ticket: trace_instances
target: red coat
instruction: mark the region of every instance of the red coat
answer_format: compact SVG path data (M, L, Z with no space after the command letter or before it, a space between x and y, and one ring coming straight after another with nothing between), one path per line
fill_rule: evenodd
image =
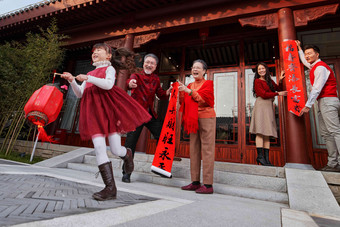
M133 89L132 88L132 92L131 97L133 98L148 111L150 109L155 118L157 118L157 115L154 110L154 104L155 96L156 94L159 99L167 99L166 91L161 88L159 77L155 74L151 74L149 75L144 73L144 70L142 73L138 73L132 74L128 80L127 81L127 87L129 87L128 85L131 80L131 79L135 79L137 82L137 88Z
M268 99L273 98L278 95L278 92L273 92L268 86L266 81L259 79L255 79L254 84L255 82L255 92L257 97L260 97L264 99ZM281 84L278 86L272 79L271 81L272 83L275 91L282 91L282 84Z

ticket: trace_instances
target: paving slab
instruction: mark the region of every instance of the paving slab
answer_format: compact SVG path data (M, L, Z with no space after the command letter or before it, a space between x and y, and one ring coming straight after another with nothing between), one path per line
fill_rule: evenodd
M8 175L0 174L0 203L5 209L0 210L0 226L4 226L32 221L48 219L70 215L105 209L121 207L158 200L158 198L118 191L117 200L103 201L96 201L91 198L93 193L102 189L99 187L65 180L41 175L24 175L14 174ZM78 205L77 200L81 200L88 201L88 203L83 202ZM58 207L55 205L59 202Z
M229 196L219 194L203 195L180 190L180 188L170 187L140 182L134 182L130 184L123 183L118 178L116 182L119 193L125 192L148 197L157 198L157 200L136 204L129 204L124 206L94 211L89 209L86 213L55 217L48 216L48 220L33 222L29 219L27 223L19 224L18 226L108 226L116 225L129 226L154 226L158 225L167 226L188 226L188 222L194 225L225 226L281 226L281 218L280 209L287 206L283 204ZM0 174L8 176L13 174L26 175L30 176L32 175L57 178L61 180L65 180L80 184L88 184L92 186L102 187L103 184L100 178L94 178L94 175L89 173L67 169L59 168L50 168L34 166L23 167L6 165L0 165ZM37 213L34 217L41 218L48 213ZM61 201L63 191L59 189L58 193L59 201ZM54 208L62 211L57 202ZM70 190L75 187L67 187L66 190ZM44 196L43 192L38 196ZM49 190L47 196L51 195ZM16 183L21 182L17 179ZM92 195L89 192L87 196Z
M91 196L95 189L104 187L101 178L95 178L93 173L62 168L52 168L37 166L0 165L0 174L6 182L12 180L14 185L19 185L18 190L28 190L28 193L21 192L17 193L7 184L3 184L1 188L5 191L11 191L12 199L4 195L7 199L4 203L0 202L0 212L13 213L11 225L24 226L102 226L166 226L243 226L283 226L283 223L287 223L291 226L311 226L315 223L326 223L328 227L339 220L332 217L323 215L314 215L310 218L310 213L302 211L305 221L301 221L288 205L284 204L226 195L216 193L209 195L203 195L193 192L180 190L180 186L172 187L136 181L129 184L121 182L120 176L116 176L116 184L120 196L127 196L124 206L109 207L110 205L105 206L97 201L92 200ZM136 204L130 203L131 195L150 197L155 200L141 202ZM47 180L41 180L53 178L58 182L66 180L70 184L63 184L64 188L54 188L53 184ZM34 181L25 185L24 177L32 177L38 180L35 186L36 191L28 189ZM28 200L34 199L44 201L39 209L39 202L35 201L26 206ZM67 212L76 208L83 212L71 214ZM15 202L15 208L8 208L7 205ZM61 216L53 216L52 209ZM74 193L79 194L79 198L73 198ZM312 183L311 188L319 185ZM21 204L14 201L21 200ZM303 186L306 182L301 181ZM304 223L309 225L298 225ZM5 192L0 192L1 196ZM290 181L296 184L296 181Z
M282 215L282 227L293 227L291 226L298 227L319 227L311 217L306 212L302 211L295 210L291 209L284 209L284 207L281 211Z
M311 216L314 221L320 226L325 227L336 227L340 226L340 219L332 217L325 217L315 216Z

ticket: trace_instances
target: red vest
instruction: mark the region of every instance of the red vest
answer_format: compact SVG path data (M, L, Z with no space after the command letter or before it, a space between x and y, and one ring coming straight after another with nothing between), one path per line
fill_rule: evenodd
M90 75L97 78L105 79L106 77L106 71L109 66L105 66L107 67L101 67L93 70L87 73L87 75ZM86 88L91 88L89 87L95 86L91 83L86 83Z
M322 61L320 61L314 65L310 72L310 81L312 86L313 86L315 77L314 73L315 69L319 66L323 66L327 68L330 72L330 74L327 81L321 91L317 99L324 97L337 97L337 85L334 73L330 67L324 62Z

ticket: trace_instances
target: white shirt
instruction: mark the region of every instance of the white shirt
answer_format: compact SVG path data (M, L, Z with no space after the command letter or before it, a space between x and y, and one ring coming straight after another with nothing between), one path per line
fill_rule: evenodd
M98 62L100 64L94 63L94 66L96 66L96 69L104 67L109 66L106 70L106 77L104 78L99 78L89 75L88 76L88 80L83 82L81 85L78 85L76 81L74 80L70 83L75 94L78 98L81 98L83 94L87 82L95 85L100 88L105 90L109 90L114 86L115 80L115 76L116 72L109 61Z
M314 103L322 90L329 77L330 73L330 72L326 67L322 66L317 66L314 72L315 79L314 77L314 83L307 102L306 102L305 106L311 108ZM305 58L303 50L299 50L299 56L301 61L308 69L312 69L315 64L321 61L320 59L319 59L312 64L308 63Z

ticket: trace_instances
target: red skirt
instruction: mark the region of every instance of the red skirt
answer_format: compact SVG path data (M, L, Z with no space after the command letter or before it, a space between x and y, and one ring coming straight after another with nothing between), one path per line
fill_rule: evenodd
M79 127L80 136L82 140L87 140L91 139L93 135L100 134L107 136L112 133L126 133L134 130L139 126L151 120L151 115L136 101L132 98L122 89L116 86L109 90L105 90L96 86L92 86L85 89L83 95L80 108Z

